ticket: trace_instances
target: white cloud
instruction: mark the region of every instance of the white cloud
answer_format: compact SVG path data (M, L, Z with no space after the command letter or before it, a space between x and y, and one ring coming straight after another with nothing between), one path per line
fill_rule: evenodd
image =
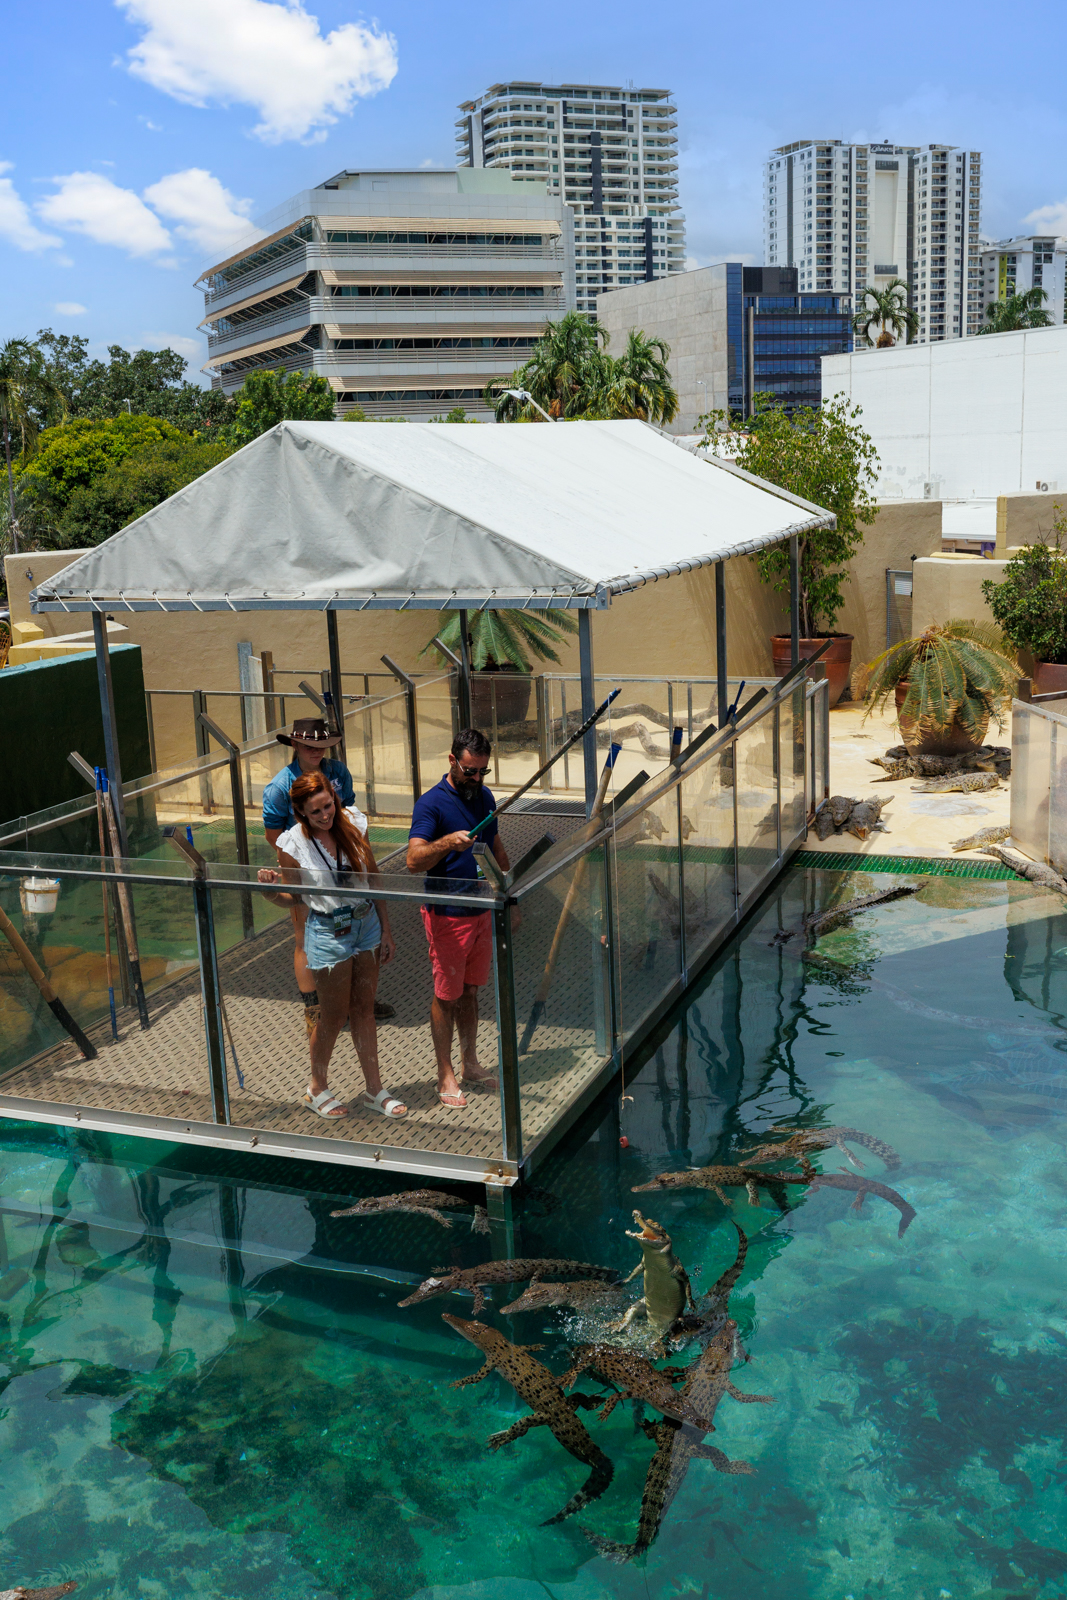
M28 208L9 178L0 176L0 236L23 251L36 251L60 245L61 241L58 237L43 232L36 227L30 216ZM13 169L13 164L3 160L0 164L0 175Z
M204 254L223 252L249 230L248 211L252 202L244 199L237 199L207 169L191 168L164 177L144 190L144 198L154 209L173 222L177 235L195 244Z
M57 192L37 203L39 215L57 226L81 233L99 243L122 247L130 256L143 257L155 255L171 246L170 236L157 217L133 191L121 188L105 176L90 172L76 172L52 179L58 186Z
M1067 199L1037 208L1029 213L1023 220L1025 224L1034 224L1035 230L1045 235L1067 236Z
M140 348L160 349L169 348L190 360L197 359L203 356L205 351L204 341L189 336L164 332L147 332L142 335Z
M55 303L54 309L58 314L66 316L75 316L85 314L88 308L78 302L68 301L63 301Z
M144 29L142 40L129 51L129 71L176 100L196 106L246 104L253 106L262 119L252 131L267 144L290 139L316 142L326 137L324 129L352 111L356 99L387 87L397 71L395 39L362 23L346 23L323 37L317 18L308 14L299 0L181 0L114 0L131 23Z
M150 131L157 132L163 131L162 126L155 123L145 116L139 114L136 120Z

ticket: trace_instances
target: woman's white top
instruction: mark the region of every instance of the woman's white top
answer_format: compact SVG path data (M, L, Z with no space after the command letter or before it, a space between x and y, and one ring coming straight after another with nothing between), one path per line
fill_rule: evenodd
M337 882L335 871L345 871L349 865L344 859L334 868L329 846L324 843L318 847L313 839L306 835L300 822L277 837L276 847L292 858L309 875L325 885L335 886ZM300 896L310 909L323 913L329 913L344 906L353 905L352 900L329 894L309 893L305 891ZM366 836L368 831L368 819L356 806L343 808L344 814L359 832ZM354 865L351 869L358 873L360 869Z

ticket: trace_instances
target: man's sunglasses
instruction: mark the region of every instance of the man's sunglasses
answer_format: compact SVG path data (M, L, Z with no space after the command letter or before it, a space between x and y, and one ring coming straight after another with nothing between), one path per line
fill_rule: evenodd
M460 774L469 779L475 779L480 780L484 779L488 771L488 767L479 767L471 768L458 763Z

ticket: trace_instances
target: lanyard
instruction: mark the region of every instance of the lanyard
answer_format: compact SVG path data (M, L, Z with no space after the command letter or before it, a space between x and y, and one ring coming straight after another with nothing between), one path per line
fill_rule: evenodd
M311 843L332 872L335 886L342 887L342 878L348 876L347 872L340 869L341 852L338 846L338 858L336 864L322 848L317 839L312 834Z

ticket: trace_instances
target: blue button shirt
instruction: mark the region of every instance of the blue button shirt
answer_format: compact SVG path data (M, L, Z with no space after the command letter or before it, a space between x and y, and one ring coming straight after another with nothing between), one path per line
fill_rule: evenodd
M414 806L409 836L431 843L452 832L469 831L487 816L496 806L492 794L483 784L469 803L463 799L445 775L439 783L421 796ZM424 881L426 891L439 893L447 891L449 880L472 880L479 876L472 846L464 850L449 852ZM473 914L470 908L437 905L431 909L439 915L466 916ZM477 835L477 841L491 845L499 830L495 818Z
M289 798L292 785L302 774L298 758L294 758L266 787L263 794L263 820L265 829L283 830L296 825L296 817ZM321 770L338 796L342 806L352 806L355 801L354 785L350 772L342 762L332 758L325 758L321 765Z

